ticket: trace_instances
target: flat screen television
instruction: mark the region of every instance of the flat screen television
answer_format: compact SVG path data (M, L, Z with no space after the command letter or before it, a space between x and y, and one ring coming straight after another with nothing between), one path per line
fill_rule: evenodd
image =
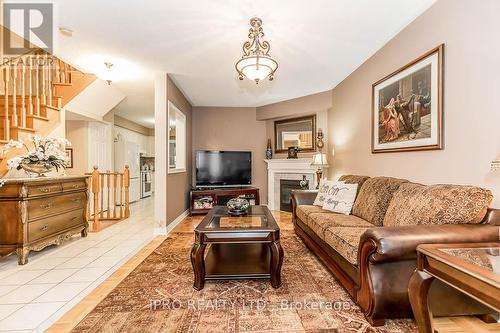
M251 186L251 152L241 151L196 151L196 187L226 187L247 186Z

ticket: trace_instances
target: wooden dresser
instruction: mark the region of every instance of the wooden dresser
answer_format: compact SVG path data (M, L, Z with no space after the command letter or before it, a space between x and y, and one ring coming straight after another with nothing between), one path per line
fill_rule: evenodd
M27 263L29 251L39 251L50 245L60 244L77 233L81 233L82 237L86 237L88 225L86 218L87 192L86 177L68 177L23 179L0 179L0 256L5 256L17 251L19 265Z

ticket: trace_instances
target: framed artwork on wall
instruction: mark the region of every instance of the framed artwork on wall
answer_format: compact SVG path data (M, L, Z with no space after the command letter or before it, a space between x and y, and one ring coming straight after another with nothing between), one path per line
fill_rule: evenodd
M66 168L73 168L73 148L68 147L66 148L65 149L66 155L68 159L67 163L66 164Z
M372 153L394 152L439 149L443 149L443 55L444 43L380 80L372 85Z

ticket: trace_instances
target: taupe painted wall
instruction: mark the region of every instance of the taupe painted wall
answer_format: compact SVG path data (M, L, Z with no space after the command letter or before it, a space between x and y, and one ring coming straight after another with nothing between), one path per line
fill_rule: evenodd
M328 143L328 111L331 110L332 105L331 90L327 91L305 96L260 107L256 109L257 120L261 120L266 121L266 136L271 139L272 143L273 151L275 146L274 125L274 121L278 119L283 119L303 116L308 115L316 114L316 129L320 128L323 130L325 143ZM305 158L312 157L313 153L299 153L299 158ZM274 154L273 158L286 158L287 154ZM327 144L325 144L325 151L328 149Z
M67 120L65 126L66 134L65 138L72 143L73 153L73 168L66 169L66 173L69 175L82 175L87 172L90 172L87 170L88 158L88 128L87 121L75 120Z
M492 189L496 198L494 206L500 207L500 173L490 172L490 163L500 152L500 108L497 100L500 89L500 72L498 68L500 56L500 45L497 41L500 28L500 0L440 0L402 31L333 90L333 107L329 115L330 146L335 147L336 155L329 161L335 165L330 171L331 178L343 173L367 174L371 176L382 175L400 177L423 183L445 183L474 184ZM370 147L371 84L442 43L445 43L444 62L444 150L432 151L372 154Z
M172 174L168 174L167 179L167 225L173 221L187 209L189 208L188 194L191 187L192 171L192 161L190 157L192 154L192 106L175 84L170 77L167 77L167 100L174 104L178 109L186 115L186 172Z
M256 120L256 108L227 107L193 107L193 161L196 150L203 150L252 151L252 185L260 189L261 203L267 203L267 171L265 162L264 162L267 138L266 133L266 126L265 122Z

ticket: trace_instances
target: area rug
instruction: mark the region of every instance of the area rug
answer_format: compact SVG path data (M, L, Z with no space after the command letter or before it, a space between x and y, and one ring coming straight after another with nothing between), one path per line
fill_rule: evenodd
M282 230L281 239L285 254L282 272L282 287L273 290L269 281L261 280L229 281L207 281L202 291L193 290L193 276L190 258L190 251L193 241L193 233L174 233L153 252L74 328L72 332L215 332L219 333L226 332L359 332L418 332L412 320L400 320L388 321L384 327L373 328L366 322L360 309L351 299L347 293L318 260L306 247L293 231Z

